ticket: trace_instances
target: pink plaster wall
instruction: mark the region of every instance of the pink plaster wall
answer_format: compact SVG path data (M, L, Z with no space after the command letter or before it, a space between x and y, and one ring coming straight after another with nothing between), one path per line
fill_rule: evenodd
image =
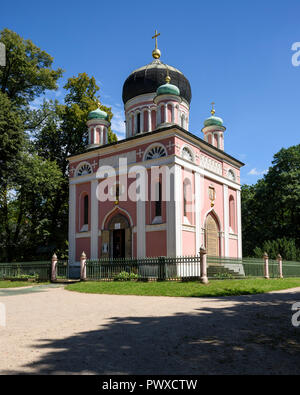
M166 256L167 254L167 244L166 231L152 231L150 232L146 232L146 256L149 257L162 256Z
M90 257L90 238L77 238L76 241L76 261L79 261L82 253L84 251L88 260Z
M182 255L184 256L191 255L195 255L196 253L195 241L195 237L196 233L195 232L183 231L182 232Z

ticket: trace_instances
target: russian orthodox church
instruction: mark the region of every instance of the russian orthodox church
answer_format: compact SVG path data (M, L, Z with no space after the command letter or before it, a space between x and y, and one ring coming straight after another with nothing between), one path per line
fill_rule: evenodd
M124 82L122 96L124 104L126 131L126 138L108 145L108 129L110 125L107 114L98 108L88 114L87 124L89 139L85 152L69 157L69 259L71 263L78 262L83 250L90 259L105 257L141 257L197 255L202 245L210 256L242 257L240 182L240 169L244 164L224 151L224 138L226 129L221 118L217 117L213 106L210 118L204 120L203 139L189 131L189 114L192 95L190 83L181 71L160 61L161 54L157 46L157 32L154 37L156 42L152 62L133 71ZM148 176L146 199L135 199L123 198L136 180L128 177L125 183L119 159L126 159L128 173L137 166L143 166ZM98 186L106 178L99 176L99 168L112 167L117 174L108 190L113 199L100 199ZM173 169L168 181L160 174L153 180L150 176L151 170L164 168ZM169 200L162 197L166 182L169 189ZM152 187L156 191L154 195L149 192Z

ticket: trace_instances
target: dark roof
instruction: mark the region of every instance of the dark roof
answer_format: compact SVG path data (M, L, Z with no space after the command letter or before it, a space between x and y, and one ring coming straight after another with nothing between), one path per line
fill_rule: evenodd
M129 141L138 139L147 136L145 135L150 135L157 134L164 131L171 129L178 129L183 132L187 135L197 140L212 149L220 153L229 159L233 160L239 163L241 167L245 165L244 163L223 151L215 147L199 137L189 132L183 128L177 125L170 125L172 126L168 126L157 129L151 132L137 134L137 135L124 139L101 146L89 149L82 152L79 152L73 155L68 156L68 158L97 150L101 149L105 147L112 146L124 143Z
M156 60L148 65L140 68L131 73L124 83L122 96L124 104L129 100L139 95L150 93L155 93L158 87L164 84L167 73L167 68L171 79L171 83L179 88L180 92L180 96L184 98L190 104L192 96L190 82L180 71L171 66L166 65L159 61Z

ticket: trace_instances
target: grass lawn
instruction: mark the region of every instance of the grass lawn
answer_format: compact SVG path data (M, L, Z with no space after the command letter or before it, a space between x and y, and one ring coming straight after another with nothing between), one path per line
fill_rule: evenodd
M19 287L32 286L45 284L46 283L42 283L23 281L16 281L4 280L0 280L0 289L7 288L15 288Z
M207 285L200 284L199 282L109 282L82 282L65 286L67 290L86 293L103 294L133 295L154 296L192 297L213 297L239 295L248 295L268 292L276 290L280 290L297 287L300 287L300 278L274 279L266 280L262 278L257 278L253 279L231 280L213 280Z

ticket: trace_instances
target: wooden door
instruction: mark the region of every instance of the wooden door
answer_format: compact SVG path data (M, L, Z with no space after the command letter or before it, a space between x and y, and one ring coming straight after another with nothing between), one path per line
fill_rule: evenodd
M217 223L215 219L211 214L207 218L206 223L206 227L205 231L206 235L206 245L207 255L210 256L219 256L220 254L220 247L219 232L219 228Z
M113 231L113 258L124 258L125 256L125 229L119 229Z

